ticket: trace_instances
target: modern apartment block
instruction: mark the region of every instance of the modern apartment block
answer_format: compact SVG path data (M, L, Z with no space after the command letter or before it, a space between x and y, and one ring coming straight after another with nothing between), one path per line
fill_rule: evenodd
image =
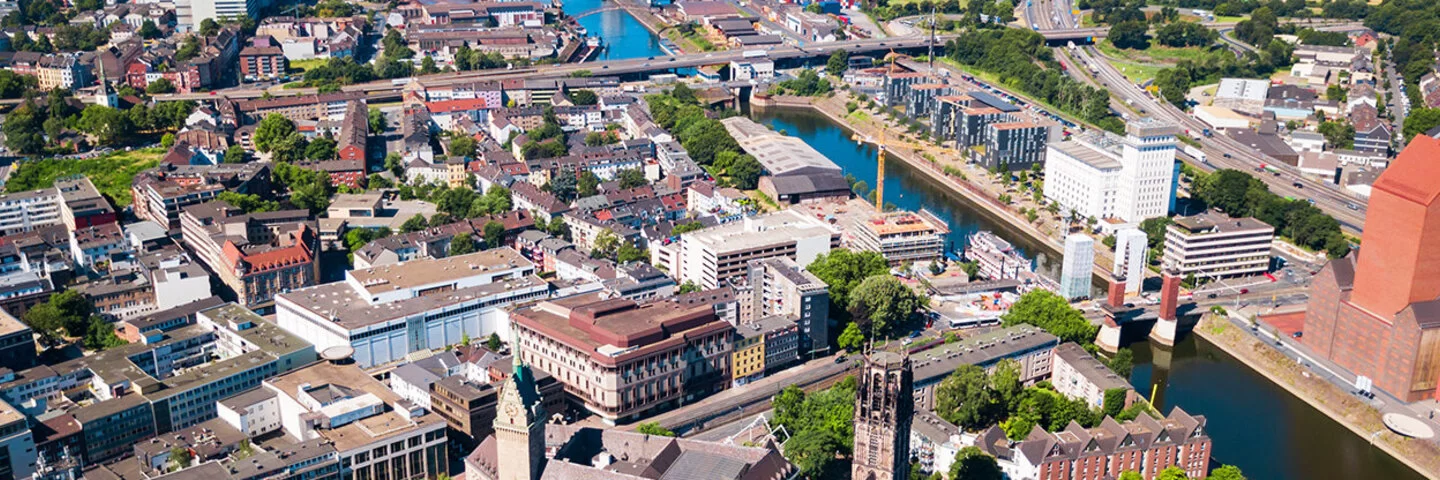
M53 188L14 193L0 196L0 235L9 235L33 230L37 227L45 225L60 225L58 194Z
M797 325L800 334L799 349L803 359L828 352L829 293L827 284L810 273L805 271L795 262L785 256L751 261L748 274L748 292L751 296L749 309L741 308L749 313L742 316L741 322L748 322L774 316L782 316Z
M1408 403L1436 397L1440 369L1440 323L1437 319L1440 291L1440 250L1434 247L1440 239L1440 166L1433 160L1440 156L1440 140L1421 135L1415 137L1373 184L1359 252L1329 262L1314 279L1304 321L1305 345L1357 376L1373 380L1373 385Z
M1091 408L1103 408L1106 391L1114 389L1125 389L1124 407L1128 407L1139 397L1126 378L1121 377L1076 343L1067 342L1054 349L1050 382L1058 392L1068 397L1085 400Z
M497 333L504 337L511 333L501 307L548 297L549 284L535 276L535 265L510 248L505 247L468 254L437 259L421 259L389 265L347 271L345 280L276 294L277 323L287 330L310 340L320 351L337 345L355 348L355 361L364 368L402 360L412 352L431 350L459 343L463 337L480 338Z
M41 226L63 224L67 230L116 223L116 212L88 178L81 176L73 176L55 180L53 188L49 188L0 196L0 236L31 231Z
M981 433L976 443L983 452L996 458L1006 477L1046 480L1113 478L1126 471L1138 472L1144 479L1156 478L1159 472L1171 466L1178 466L1191 478L1203 478L1208 472L1212 446L1204 416L1188 414L1177 407L1166 418L1156 419L1148 415L1141 415L1132 421L1121 423L1107 416L1099 426L1087 429L1072 421L1063 431L1049 433L1037 425L1026 438L1018 443L1008 440L1002 428L993 426Z
M856 221L848 227L850 247L880 253L893 266L909 263L922 264L943 258L946 240L949 230L949 225L927 210L922 209L917 212L900 211L877 214Z
M353 93L334 93L305 96L283 97L242 101L238 104L238 110L249 119L249 123L258 123L270 114L279 114L293 121L314 120L318 119L339 120L344 118L350 103L363 100L364 94Z
M1136 225L1146 219L1165 215L1170 208L1175 170L1175 125L1152 119L1131 121L1127 126L1127 135L1123 138L1103 132L1094 132L1074 137L1070 142L1051 142L1047 153L1044 197L1060 205L1063 211L1074 211L1082 218L1117 219L1121 222Z
M1265 273L1269 268L1275 232L1273 227L1255 218L1231 218L1223 214L1211 212L1187 217L1175 217L1173 223L1167 227L1165 238L1164 263L1178 270L1181 276L1193 275L1197 278L1224 278Z
M565 385L566 391L607 424L642 417L724 389L731 381L731 356L734 327L717 317L709 304L685 304L669 301L640 304L622 298L604 299L600 293L593 293L546 301L513 310L511 316L519 341L518 352L522 361L548 373Z
M799 350L800 336L797 324L790 319L783 316L770 316L758 320L737 325L731 360L732 369L731 376L732 385L738 387L794 364L800 360Z
M1015 171L1029 169L1033 164L1044 163L1046 144L1049 139L1051 126L1024 121L1005 122L991 123L985 126L984 149L979 152L978 158L983 166L991 170Z
M271 188L269 164L254 162L238 164L199 165L177 165L163 163L156 168L142 172L133 179L131 189L134 213L139 219L149 220L171 229L180 228L180 213L186 207L212 200L221 192L228 190L244 194L268 194Z
M35 437L24 414L11 405L0 401L0 478L27 479L36 472L37 460Z
M319 239L315 224L305 209L247 214L223 201L218 200L186 207L181 214L182 239L185 245L233 291L239 302L248 306L268 303L279 293L314 285L319 276Z
M735 282L747 273L749 261L784 256L801 265L807 265L820 255L840 246L841 232L825 222L795 210L784 210L770 214L746 217L742 220L683 234L681 238L677 265L669 265L668 270L681 282L690 281L706 290Z
M1070 301L1090 297L1091 293L1094 262L1094 239L1088 235L1077 233L1068 235L1065 239L1061 274L1059 280L1059 289L1058 294Z

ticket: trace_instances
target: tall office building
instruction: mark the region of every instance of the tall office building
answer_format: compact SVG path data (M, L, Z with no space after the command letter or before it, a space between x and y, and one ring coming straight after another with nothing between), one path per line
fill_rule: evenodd
M868 356L860 376L856 401L853 452L852 478L864 480L908 479L910 429L914 406L912 366L909 357L891 352L877 352Z
M1121 218L1137 224L1146 219L1166 215L1170 206L1169 195L1174 171L1175 147L1177 128L1173 123L1164 122L1151 118L1145 118L1127 123L1123 152L1120 161L1122 167L1119 180L1122 187L1119 192L1116 215Z
M1405 401L1412 402L1435 397L1440 369L1440 279L1440 195L1440 140L1423 135L1417 136L1373 184L1362 237L1363 249L1346 257L1330 261L1314 279L1304 322L1305 342L1310 348L1358 376L1372 379L1373 385Z
M218 21L224 19L246 17L258 18L260 11L272 3L268 0L177 0L175 5L177 26L183 31L196 30L205 19L213 19Z
M1068 300L1074 300L1089 297L1091 289L1091 280L1094 261L1094 240L1090 236L1076 233L1068 235L1065 240L1063 264L1060 279L1060 294Z
M1137 225L1145 219L1166 215L1171 207L1175 169L1175 125L1151 119L1142 119L1130 123L1124 138L1104 132L1093 132L1075 136L1071 141L1050 143L1046 157L1044 197L1062 206L1063 210L1077 212L1081 218L1119 219L1118 225Z
M1143 231L1133 228L1118 231L1116 238L1115 256L1113 274L1122 275L1127 279L1125 293L1139 293L1143 285L1145 268L1148 261L1148 237Z

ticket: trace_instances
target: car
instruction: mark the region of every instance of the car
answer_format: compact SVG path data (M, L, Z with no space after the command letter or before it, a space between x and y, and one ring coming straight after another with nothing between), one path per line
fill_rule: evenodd
M922 332L918 330L911 332L908 337L912 339L917 338L921 336Z
M656 58L653 56L649 56L651 57L647 57L647 60L653 60Z
M1292 338L1301 339L1303 336L1303 331L1297 331L1292 334Z
M1238 292L1241 294L1248 294L1249 292L1248 288L1243 288Z
M1228 153L1224 153L1223 156L1225 158L1232 158L1232 156L1231 154L1227 152Z
M1210 293L1207 297L1207 298L1212 299L1217 298L1217 294L1215 293Z
M1134 308L1136 304L1132 303L1126 303L1125 302L1124 307L1129 308Z
M907 346L913 343L913 338L908 337L901 340L902 345L906 345Z
M845 355L839 355L841 356L837 356L834 362L834 363L839 364L844 362L847 358Z
M1346 207L1352 210L1358 210L1358 205L1354 203L1348 203Z
M602 66L602 69L607 69L611 67L607 64Z
M670 63L671 62L675 62L676 60L675 56L674 57L669 58Z
M1297 181L1292 183L1292 186L1298 189L1300 189L1305 188L1303 184Z

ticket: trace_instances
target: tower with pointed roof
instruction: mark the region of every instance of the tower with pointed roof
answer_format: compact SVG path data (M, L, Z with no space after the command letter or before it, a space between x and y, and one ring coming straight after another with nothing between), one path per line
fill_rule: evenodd
M545 412L540 400L533 373L528 365L515 355L513 372L501 387L494 423L495 439L497 443L498 480L539 480L545 461ZM518 341L514 347L518 354Z
M908 478L910 450L909 446L911 419L914 407L912 366L909 357L891 352L874 352L867 357L859 379L854 416L855 420L852 477L856 480L888 480Z

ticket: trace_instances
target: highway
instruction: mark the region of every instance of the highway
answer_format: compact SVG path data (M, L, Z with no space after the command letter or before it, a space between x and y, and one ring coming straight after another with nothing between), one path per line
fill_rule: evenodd
M1176 123L1185 132L1200 143L1207 156L1208 164L1181 155L1183 159L1205 170L1227 168L1250 172L1267 184L1270 190L1278 195L1312 199L1318 208L1336 218L1347 233L1358 235L1363 227L1364 219L1365 201L1334 185L1302 177L1296 169L1261 154L1252 148L1222 134L1206 138L1200 134L1210 127L1174 106L1151 96L1115 69L1095 47L1086 45L1074 48L1069 53L1087 66L1094 67L1093 74L1100 87L1112 91L1112 96L1141 114ZM1039 15L1026 11L1042 31L1048 28L1065 28L1075 21L1066 0L1039 0ZM1081 82L1090 82L1081 68L1067 67L1067 73ZM1257 171L1262 164L1279 166L1283 171L1278 174ZM1324 26L1320 28L1335 29L1351 28L1351 22ZM1048 10L1052 15L1043 15ZM1122 106L1117 111L1127 110Z

